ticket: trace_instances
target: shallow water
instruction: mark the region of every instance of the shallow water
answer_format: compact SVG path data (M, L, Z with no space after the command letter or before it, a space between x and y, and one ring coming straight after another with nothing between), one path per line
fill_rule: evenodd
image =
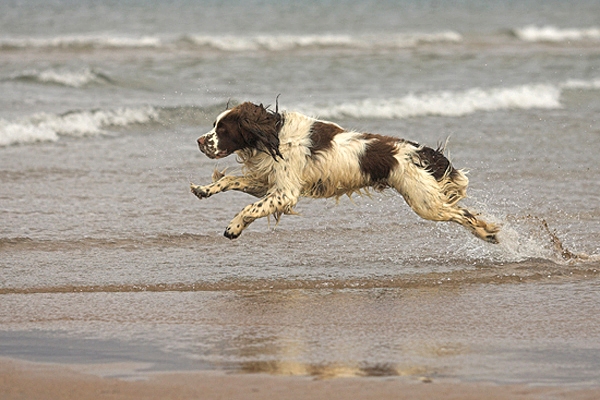
M600 144L600 35L597 24L598 2L579 1L575 6L560 2L525 1L518 4L467 0L449 7L426 2L260 3L229 4L198 2L104 4L60 1L49 4L32 0L8 6L0 24L0 345L0 354L48 360L70 353L74 362L102 361L122 347L124 360L149 361L155 369L200 368L320 375L426 375L513 382L598 385L598 270L600 266L600 168L596 160ZM199 201L189 191L189 182L207 183L214 169L238 168L233 157L215 162L200 154L194 140L208 129L229 100L273 103L280 92L280 108L318 115L352 129L401 137L433 146L450 138L448 150L455 167L469 169L470 197L464 203L503 226L500 246L481 242L457 225L422 221L393 192L339 200L301 200L296 210L302 215L254 222L236 242L221 236L230 219L253 199L237 192ZM78 343L79 352L67 352L69 343Z

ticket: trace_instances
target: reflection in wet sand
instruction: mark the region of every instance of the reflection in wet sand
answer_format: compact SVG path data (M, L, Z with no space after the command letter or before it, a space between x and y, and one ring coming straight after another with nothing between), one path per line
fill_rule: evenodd
M405 366L390 364L371 364L367 365L334 363L325 365L314 365L295 362L267 361L242 362L238 371L249 373L266 373L275 375L298 376L311 376L323 379L347 377L379 377L402 376L420 376L427 375L431 373L426 367L418 366Z
M356 289L314 289L124 292L36 293L5 293L0 304L0 327L13 335L6 338L0 330L0 351L13 356L26 356L23 349L36 348L35 353L48 354L48 360L68 358L69 363L86 362L99 356L101 362L139 361L155 363L154 369L219 369L227 371L330 378L335 377L383 377L406 376L428 380L444 378L507 383L536 382L547 384L600 384L600 323L597 312L600 302L596 275L555 279L523 283L510 279L508 283L445 284L433 286ZM117 345L120 351L107 357L102 352ZM70 351L76 340L79 352Z

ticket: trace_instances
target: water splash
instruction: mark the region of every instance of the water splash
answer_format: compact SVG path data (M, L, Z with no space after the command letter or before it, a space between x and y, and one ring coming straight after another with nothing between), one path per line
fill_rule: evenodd
M534 258L545 259L552 261L559 264L570 264L600 260L599 255L590 255L583 253L576 253L568 249L558 235L557 231L550 228L549 224L544 218L528 214L525 216L511 216L507 217L500 235L500 247L505 257L511 258L514 261L521 261Z

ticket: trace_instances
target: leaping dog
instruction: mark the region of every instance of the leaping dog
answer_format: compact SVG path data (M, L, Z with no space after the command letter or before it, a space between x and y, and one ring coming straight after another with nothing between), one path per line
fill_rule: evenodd
M191 183L191 190L200 200L232 189L255 195L259 200L247 206L236 215L227 227L224 234L227 238L235 239L256 219L274 214L278 222L282 214L294 214L294 208L300 197L327 198L353 194L372 188L378 192L391 187L401 194L409 206L422 218L435 221L451 221L459 223L479 238L491 243L498 243L499 226L484 221L472 212L457 203L466 196L468 179L463 171L455 169L444 155L442 149L434 149L400 138L346 130L335 123L316 119L297 112L272 110L262 105L246 102L223 112L217 117L212 130L197 139L198 146L205 155L213 159L223 158L235 153L243 165L243 176L215 174L211 183L202 187Z

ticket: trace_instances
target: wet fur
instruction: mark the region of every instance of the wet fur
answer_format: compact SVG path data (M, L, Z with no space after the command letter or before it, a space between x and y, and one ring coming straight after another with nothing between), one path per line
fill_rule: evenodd
M273 111L263 106L247 102L221 113L217 118L212 130L198 139L199 149L211 158L223 158L235 152L243 166L243 176L236 176L217 173L213 175L213 182L205 186L191 185L192 191L200 200L228 190L243 191L259 198L257 202L250 204L235 216L226 229L225 236L231 239L236 238L256 219L273 214L278 221L282 214L294 214L294 208L300 197L327 198L364 192L370 189L381 190L392 187L403 196L409 206L422 218L435 221L451 221L459 223L479 238L492 243L497 243L498 226L481 220L476 214L457 204L466 194L468 180L464 172L453 167L440 148L434 149L394 137L348 131L332 122L318 120L299 113Z

